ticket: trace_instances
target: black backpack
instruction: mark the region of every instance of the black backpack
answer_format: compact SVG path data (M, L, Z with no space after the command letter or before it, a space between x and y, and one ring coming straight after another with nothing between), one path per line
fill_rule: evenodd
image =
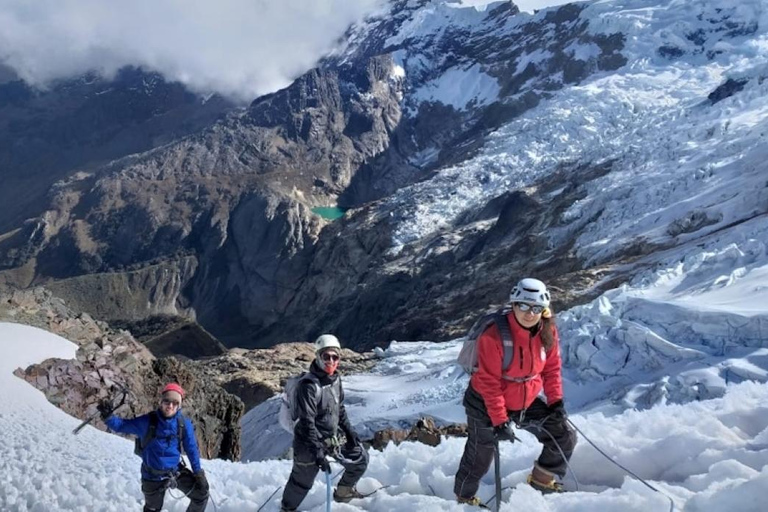
M146 435L142 438L137 437L135 441L134 453L142 458L144 451L149 444L156 436L156 432L159 419L157 411L154 411L149 414L149 427ZM182 415L178 413L177 418L177 434L178 448L181 456L183 453L183 440L185 432L184 419Z

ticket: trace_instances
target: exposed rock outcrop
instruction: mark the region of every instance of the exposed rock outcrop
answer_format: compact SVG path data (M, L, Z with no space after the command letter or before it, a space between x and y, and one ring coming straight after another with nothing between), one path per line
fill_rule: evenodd
M441 442L443 436L460 437L467 437L466 424L455 424L437 427L432 417L424 417L416 422L410 430L389 428L375 432L372 440L365 442L370 444L375 449L381 451L392 441L396 446L403 442L418 442L431 446L438 446Z
M184 412L195 424L198 443L204 457L238 460L240 453L240 431L239 420L243 413L243 402L208 379L201 378L191 366L173 358L157 359L126 331L116 331L84 314L76 314L45 290L38 288L32 290L11 292L0 299L0 320L27 324L50 331L78 344L76 360L51 359L24 369L18 369L16 374L43 392L50 401L69 414L83 419L95 413L98 402L103 399L116 399L123 387L129 392L122 414L131 416L145 413L157 407L159 391L166 382L176 380L185 388L188 394L184 404ZM99 420L92 424L98 428L105 428Z
M189 91L180 83L167 81L159 74L132 67L122 68L113 78L104 78L92 73L74 79L57 81L44 89L33 87L13 75L0 82L0 160L3 166L3 185L0 189L0 234L16 227L25 219L38 216L45 207L51 185L75 172L100 166L113 159L158 147L210 125L234 107L231 102L219 96L205 98Z
M133 322L112 322L111 326L130 331L135 338L144 345L157 357L173 356L184 359L198 359L218 356L226 353L227 349L219 340L197 323L186 318L178 316L159 315Z

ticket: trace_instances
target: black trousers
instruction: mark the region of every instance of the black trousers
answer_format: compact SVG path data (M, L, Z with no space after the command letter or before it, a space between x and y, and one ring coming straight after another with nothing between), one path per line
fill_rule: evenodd
M465 394L464 403L467 414L468 436L463 455L455 478L454 491L457 496L465 498L472 498L477 492L481 478L487 473L493 460L495 441L492 424L481 396L470 386ZM512 422L520 423L520 427L533 434L544 445L537 462L538 466L561 477L565 475L567 466L576 444L576 434L564 420L556 420L548 417L549 412L546 404L538 397L526 411L509 411L509 417Z
M177 489L175 496L182 493L189 496L190 502L186 512L203 512L206 508L209 497L208 491L204 491L195 486L195 477L190 470L186 468L182 468L176 480ZM165 493L170 481L167 479L159 481L149 480L142 479L142 491L145 497L145 501L144 512L158 512L162 509L164 500Z
M298 446L294 446L294 460L291 474L285 487L282 499L282 508L288 510L296 510L311 489L319 469L315 462L315 458L309 451ZM339 461L345 470L338 485L352 487L361 479L368 465L368 452L359 445L351 449L344 447L340 448L342 457Z

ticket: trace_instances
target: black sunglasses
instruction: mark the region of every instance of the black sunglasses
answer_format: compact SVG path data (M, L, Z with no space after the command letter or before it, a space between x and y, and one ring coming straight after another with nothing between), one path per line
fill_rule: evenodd
M162 404L167 405L173 405L174 407L178 407L180 403L177 401L165 398L162 399Z
M332 361L336 361L340 360L340 356L338 354L332 353L326 353L321 356L323 360L324 361L328 362Z
M542 306L538 305L532 305L525 303L521 302L517 302L513 305L523 312L527 312L530 311L534 314L541 314L546 308Z

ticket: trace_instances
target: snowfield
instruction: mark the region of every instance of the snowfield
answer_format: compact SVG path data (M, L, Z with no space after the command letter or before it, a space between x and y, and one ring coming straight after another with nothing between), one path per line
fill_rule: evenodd
M768 384L749 381L723 386L723 397L681 404L660 404L645 410L628 410L621 413L591 412L571 415L575 424L607 453L673 499L677 510L709 512L757 512L765 509L761 503L768 474ZM133 454L131 442L89 427L76 437L70 432L79 422L48 403L41 393L11 374L15 368L51 357L74 357L74 344L36 328L4 323L0 325L0 424L4 436L0 449L0 509L4 511L113 511L140 510L139 461ZM347 378L351 399L350 412L357 423L364 423L366 415L392 419L425 411L445 414L445 419L461 419L456 399L466 381L446 365L457 353L459 344L395 343L372 374ZM573 512L670 510L670 500L624 474L582 440L576 449L566 486L575 490L577 477L581 491L543 497L523 483L540 448L530 435L521 432L522 443L502 445L502 479L504 487L502 510L568 511ZM436 448L415 444L390 445L382 452L371 451L371 466L359 486L362 492L390 486L365 500L332 506L337 511L473 510L453 502L452 481L463 447L464 439L448 439ZM209 504L209 510L230 511L256 510L287 480L291 462L284 460L239 463L204 461L216 504ZM323 482L319 479L301 509L309 511L325 511ZM179 512L186 509L186 500L166 496L166 510ZM488 500L493 494L492 474L488 473L478 494ZM369 387L383 379L395 380L390 389ZM279 493L263 510L278 511ZM429 366L446 367L430 377ZM249 431L245 435L257 437L260 433ZM432 407L417 405L432 401ZM442 385L453 378L454 385Z

